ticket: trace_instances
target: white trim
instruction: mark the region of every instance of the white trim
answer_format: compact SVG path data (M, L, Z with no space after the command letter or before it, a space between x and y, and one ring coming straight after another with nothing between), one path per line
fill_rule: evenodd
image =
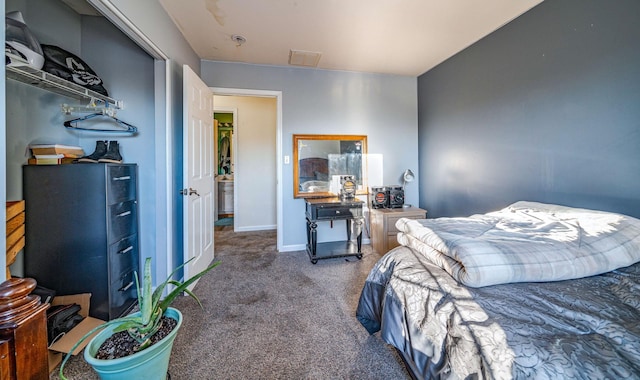
M171 60L167 59L165 62L165 118L166 125L165 130L166 153L165 158L165 174L166 182L165 182L167 198L166 203L166 246L164 251L166 252L166 274L165 279L179 264L173 262L175 238L174 233L174 225L176 222L174 212L174 202L178 195L172 181L175 177L175 162L173 148L173 132L171 126L173 114L171 104L172 99L171 97L172 89ZM167 288L167 293L171 290L173 290L173 286ZM156 246L157 253L161 247Z
M232 88L210 87L215 95L247 96L262 97L275 97L277 102L276 138L276 174L277 186L276 203L277 213L276 217L277 243L277 250L280 251L283 245L283 229L282 225L283 213L283 204L282 199L283 195L282 180L282 95L282 91L242 89Z
M115 6L108 0L87 0L87 1L125 34L135 42L150 55L155 59L168 61L169 57L161 51L159 47L156 45L138 28Z
M294 245L290 245L284 246L280 249L279 248L279 252L286 252L301 251L305 251L304 253L306 254L306 244L298 244Z
M262 226L249 226L241 227L237 229L233 228L235 232L243 232L256 231L273 230L277 230L277 225L264 225Z

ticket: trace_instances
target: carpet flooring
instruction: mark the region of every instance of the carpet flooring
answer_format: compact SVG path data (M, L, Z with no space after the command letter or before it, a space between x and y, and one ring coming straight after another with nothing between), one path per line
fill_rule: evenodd
M203 303L203 310L189 296L176 299L173 306L181 310L184 316L183 325L175 341L169 370L172 380L189 379L410 379L399 357L394 350L383 342L377 334L370 336L354 317L358 298L368 272L380 256L368 246L363 246L363 259L341 258L322 260L312 266L305 251L277 253L276 248L276 231L245 232L235 233L230 229L215 232L216 260L222 261L220 265L200 280L194 290ZM70 379L97 379L79 354L66 365L65 372ZM56 371L50 379L58 379Z

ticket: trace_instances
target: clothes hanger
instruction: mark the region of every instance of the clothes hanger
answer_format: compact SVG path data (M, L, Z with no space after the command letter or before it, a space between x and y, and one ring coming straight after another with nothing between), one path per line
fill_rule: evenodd
M90 131L105 132L116 132L114 133L123 132L130 133L134 134L137 133L137 127L134 126L119 119L112 115L101 112L96 112L91 114L67 121L64 122L64 126L69 129L73 129ZM125 129L107 129L85 128L77 125L80 122L95 118L100 116L109 118L114 121L119 125ZM74 125L71 123L77 123Z

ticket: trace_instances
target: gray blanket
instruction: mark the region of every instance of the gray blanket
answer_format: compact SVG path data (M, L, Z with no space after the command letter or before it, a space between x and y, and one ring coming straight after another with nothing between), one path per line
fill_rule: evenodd
M401 244L415 249L445 270L463 284L475 287L514 282L553 281L592 276L630 265L640 261L640 220L620 214L532 202L521 201L495 212L463 218L447 218L412 220L400 219L396 225L399 229L398 240Z
M363 288L356 313L359 320L371 334L380 331L382 339L397 348L418 379L631 379L640 379L640 263L600 275L572 280L537 283L515 283L474 288L465 287L419 252L401 245L388 253L372 269Z

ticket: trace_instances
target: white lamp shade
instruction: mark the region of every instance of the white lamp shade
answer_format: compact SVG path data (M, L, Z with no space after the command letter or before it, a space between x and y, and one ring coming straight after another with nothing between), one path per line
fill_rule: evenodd
M411 182L413 181L415 177L413 172L409 169L408 169L404 172L403 176L403 180L406 182Z

